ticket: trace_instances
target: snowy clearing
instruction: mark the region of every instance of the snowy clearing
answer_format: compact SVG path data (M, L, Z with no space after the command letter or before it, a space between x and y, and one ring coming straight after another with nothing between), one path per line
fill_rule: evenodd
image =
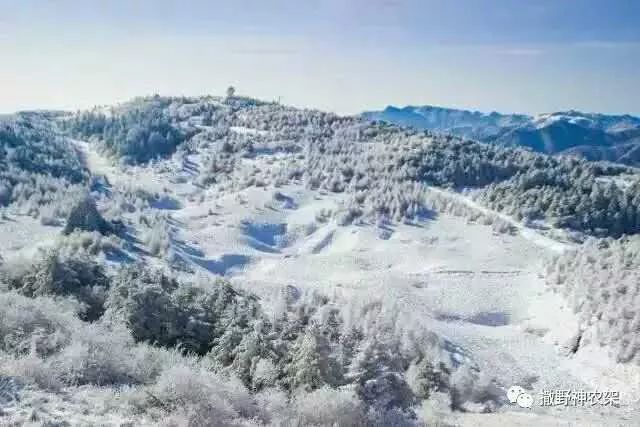
M457 357L468 358L484 372L489 373L499 387L506 390L511 384L526 384L535 394L544 389L591 389L598 385L621 391L626 401L634 400L637 387L625 381L630 369L618 373L613 363L603 363L599 357L593 358L586 349L568 358L565 350L578 329L576 319L559 296L546 290L542 276L545 258L570 246L527 227L505 215L491 211L462 195L431 188L437 192L460 201L481 212L497 216L515 226L519 232L515 235L497 234L488 226L468 223L465 219L442 214L414 225L396 225L386 230L373 226L337 226L333 222L317 223L314 218L324 209L337 209L342 196L320 195L292 185L276 190L292 201L294 208L273 206L275 190L252 188L233 194L206 197L204 201L180 197L180 209L171 211L170 216L178 225L174 239L186 243L182 251L200 273L228 276L236 284L260 295L267 303L282 285L316 289L344 300L362 300L384 298L455 345ZM467 425L494 425L499 422L524 426L532 422L553 425L599 419L601 409L565 408L544 408L537 405L530 411L506 406L500 409L501 414L481 415L452 415L451 421ZM84 148L93 173L106 175L111 182L126 180L156 192L159 176L149 177L145 170L120 171L86 145L78 145ZM629 420L632 407L608 409L612 415Z
M596 270L622 258L621 265L633 265L635 251L606 252L604 240L581 245L570 241L568 231L616 236L635 227L631 207L627 219L599 207L626 202L627 194L615 187L604 189L594 177L605 173L586 165L514 152L360 122L354 119L251 101L174 100L154 97L135 101L110 115L80 116L78 127L98 128L97 138L72 140L84 194L75 194L63 210L64 195L47 205L22 186L14 186L31 216L17 210L2 211L0 251L6 255L0 311L0 382L11 388L2 410L16 423L31 418L82 423L153 425L168 418L196 423L220 419L221 425L324 424L328 415L345 424L427 425L435 419L447 425L588 425L610 421L626 426L637 420L640 366L616 363L611 351L586 340L584 302L596 298L569 299L564 256L590 246L594 251L575 257ZM620 392L620 406L544 406L539 403L543 390L604 390ZM506 397L513 384L533 395L532 409L512 405ZM632 360L636 348L627 344L628 322L618 324L620 354ZM566 215L567 204L596 209L598 215ZM42 180L42 192L72 188ZM633 284L606 290L623 299ZM512 209L520 194L532 195L521 209ZM570 282L580 298L594 289ZM579 168L572 181L563 180L562 171ZM619 317L632 320L634 313L625 305ZM536 225L554 223L574 226L564 229ZM557 262L553 283L548 270L550 262ZM489 200L472 197L489 188ZM598 229L609 218L617 218L617 223ZM524 224L503 212L529 219ZM87 409L98 401L98 415ZM618 239L620 249L634 244ZM444 188L470 188L461 193Z

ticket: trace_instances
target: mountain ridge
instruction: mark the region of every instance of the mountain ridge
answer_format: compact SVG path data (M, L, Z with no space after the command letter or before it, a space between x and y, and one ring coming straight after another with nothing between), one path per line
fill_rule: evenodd
M36 413L41 422L68 420L76 425L161 425L165 418L182 425L335 425L429 425L434 420L450 425L478 425L479 416L492 423L514 424L522 414L503 397L512 384L530 385L533 391L559 388L598 389L605 385L619 392L621 405L590 413L580 406L560 415L548 408L534 408L535 423L570 420L591 426L610 416L625 426L637 412L635 370L640 378L640 340L635 329L640 257L640 178L636 171L623 166L548 155L325 112L241 98L195 98L151 96L112 106L61 115L17 114L0 128L0 343L0 402L3 418L22 426Z
M596 113L586 113L575 110L561 111L534 115L498 113L494 111L490 113L428 105L403 107L387 106L384 110L362 112L361 117L370 120L378 120L439 133L451 134L488 143L493 143L503 146L521 146L540 153L575 155L591 160L601 160L617 162L635 166L640 165L640 118L629 114L615 115Z

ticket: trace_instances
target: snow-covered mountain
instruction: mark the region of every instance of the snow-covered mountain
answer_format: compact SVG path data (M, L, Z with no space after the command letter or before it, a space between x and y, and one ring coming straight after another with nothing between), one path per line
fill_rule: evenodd
M431 106L409 106L401 108L389 106L382 111L373 111L362 113L363 117L372 120L382 120L404 126L410 126L419 129L425 129L443 133L447 133L473 139L484 141L490 138L494 138L502 134L505 129L512 128L529 123L532 117L524 115L507 115L494 112L488 114L480 112Z
M540 152L550 154L571 154L580 156L590 160L604 160L633 165L640 165L640 118L628 115L611 115L584 113L576 111L559 112L534 116L493 113L488 114L472 111L427 106L398 108L390 106L383 110L363 113L363 117L372 120L381 120L401 125L461 136L467 138L508 146L521 146Z
M487 144L313 110L304 110L246 98L153 96L77 113L30 113L1 118L0 141L0 420L17 425L33 423L84 425L399 425L580 425L632 425L636 420L640 353L638 300L640 261L640 178L635 169ZM619 406L541 406L543 390L619 391ZM519 385L536 399L531 409L510 403L505 392L513 385ZM493 117L496 126L515 119Z

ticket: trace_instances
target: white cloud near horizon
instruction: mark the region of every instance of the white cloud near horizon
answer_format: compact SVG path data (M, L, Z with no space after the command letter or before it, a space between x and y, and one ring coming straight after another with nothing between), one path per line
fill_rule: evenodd
M41 34L36 27L21 27L20 31L0 32L0 49L3 59L0 69L0 112L39 108L56 109L75 109L114 103L147 94L180 95L221 94L229 84L237 86L239 93L267 100L280 98L284 103L333 111L346 114L383 108L387 105L429 104L488 111L535 113L572 109L603 112L640 114L640 89L637 83L637 71L640 61L640 43L596 41L589 42L501 43L426 42L406 43L393 42L375 43L376 39L365 39L361 44L356 37L342 42L340 37L322 37L306 34L214 31L181 33L131 32L113 27L84 27L81 31Z

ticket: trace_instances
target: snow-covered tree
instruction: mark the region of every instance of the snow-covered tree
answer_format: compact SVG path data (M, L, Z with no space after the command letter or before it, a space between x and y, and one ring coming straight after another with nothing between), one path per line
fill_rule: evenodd
M73 207L70 212L63 233L68 234L77 230L91 232L96 231L102 234L108 234L111 230L111 225L102 217L97 208L94 199L90 196L85 196L78 201Z

